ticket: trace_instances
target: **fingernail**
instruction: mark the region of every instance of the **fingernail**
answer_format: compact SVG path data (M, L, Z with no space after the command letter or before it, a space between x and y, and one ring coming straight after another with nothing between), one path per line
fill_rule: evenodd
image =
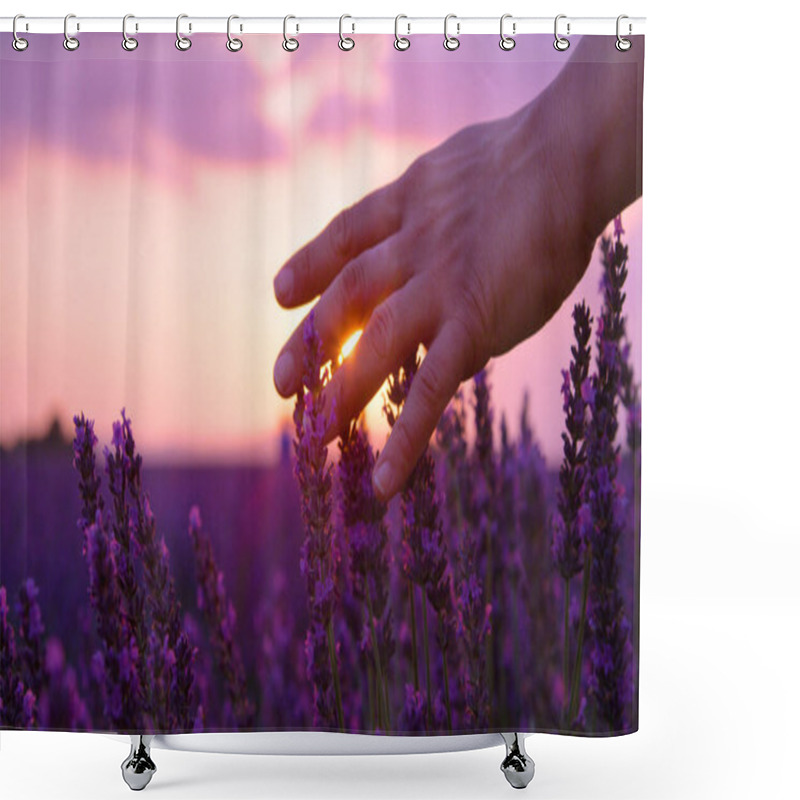
M289 395L294 376L294 359L291 353L286 351L279 356L274 368L274 377L275 383L280 393L285 396Z
M391 490L394 477L391 465L387 462L383 462L377 466L373 474L373 484L381 500L384 500L388 497Z
M280 302L287 302L290 300L293 287L293 275L291 269L284 269L277 274L274 280L274 291L277 298Z

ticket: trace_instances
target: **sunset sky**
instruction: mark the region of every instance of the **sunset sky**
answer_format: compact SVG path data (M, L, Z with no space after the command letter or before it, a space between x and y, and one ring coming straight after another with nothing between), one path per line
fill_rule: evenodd
M335 35L306 35L296 53L283 52L280 35L249 35L240 54L226 51L224 35L201 34L188 52L177 52L172 34L145 34L133 54L121 49L118 34L86 34L77 52L64 51L61 35L30 35L28 51L16 54L3 34L0 51L0 441L7 446L23 435L42 433L56 413L66 425L80 410L95 419L101 442L109 439L111 424L125 405L144 457L165 460L218 458L268 460L276 454L276 432L290 420L291 403L280 399L272 384L272 367L280 347L308 309L286 312L275 302L271 280L282 263L345 206L400 175L415 158L466 124L506 115L532 99L565 64L549 36L529 37L508 54L499 49L496 36L469 36L457 52L446 52L439 36L413 36L410 51L397 53L389 36L359 36L353 52L341 53ZM563 421L559 389L572 338L570 313L574 302L583 297L599 310L597 252L582 282L542 332L491 364L490 378L498 411L507 410L515 432L524 389L530 390L532 420L549 462L557 464ZM631 256L627 308L636 365L641 363L641 200L622 214ZM379 444L385 435L377 401L372 401L367 420Z

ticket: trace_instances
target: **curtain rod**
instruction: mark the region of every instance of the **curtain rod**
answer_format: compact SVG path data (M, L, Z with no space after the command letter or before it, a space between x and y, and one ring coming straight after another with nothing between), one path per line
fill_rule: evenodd
M617 17L573 17L559 14L559 31L561 35L615 35L617 30ZM500 17L455 17L450 18L450 34L461 35L488 33L499 33ZM77 15L69 19L69 34L122 31L122 17L82 17ZM346 33L378 33L393 34L395 30L395 17L360 17L352 16L345 19L342 30ZM555 17L511 17L506 17L504 29L508 35L543 33L553 34ZM232 20L231 31L237 33L269 33L282 34L284 29L284 17L243 17ZM339 33L339 17L309 17L297 16L288 22L288 33ZM176 32L176 17L134 17L129 17L126 30L130 36L137 33ZM444 34L444 17L404 17L399 20L399 34L406 35L430 33ZM228 17L200 17L186 16L181 19L181 32L185 35L196 33L226 33ZM64 33L64 17L31 17L20 17L17 23L17 33ZM629 17L622 20L621 34L625 36L644 34L645 17ZM13 17L0 17L0 31L12 32Z

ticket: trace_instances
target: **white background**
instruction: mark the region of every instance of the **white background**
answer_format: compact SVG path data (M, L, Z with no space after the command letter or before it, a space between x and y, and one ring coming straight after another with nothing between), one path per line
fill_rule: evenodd
M797 798L797 772L790 767L800 747L797 639L800 630L800 553L797 316L800 285L798 254L797 66L794 46L800 24L797 7L742 4L649 3L569 2L569 6L479 1L405 0L404 5L350 0L345 5L297 0L287 4L246 2L140 3L84 2L79 5L30 0L2 14L174 16L184 11L197 15L372 15L542 16L565 12L573 16L646 16L644 171L643 460L640 732L610 741L534 735L527 742L538 768L527 795L542 798ZM146 793L162 798L476 798L509 797L511 791L499 771L501 748L471 753L398 757L302 758L214 755L153 751L159 770ZM0 756L1 799L129 797L118 770L128 746L100 735L4 731Z

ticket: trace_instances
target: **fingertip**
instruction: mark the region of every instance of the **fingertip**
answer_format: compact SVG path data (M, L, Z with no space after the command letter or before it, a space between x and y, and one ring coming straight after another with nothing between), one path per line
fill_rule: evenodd
M273 282L274 291L277 301L284 307L290 307L294 285L294 276L292 270L287 267L283 267L276 275Z
M287 350L280 354L275 364L273 374L274 383L277 390L282 397L287 398L294 394L296 378L295 371L295 360L291 352Z
M384 459L379 458L372 475L373 488L378 499L382 502L388 502L397 490L397 476L396 471L391 463Z

